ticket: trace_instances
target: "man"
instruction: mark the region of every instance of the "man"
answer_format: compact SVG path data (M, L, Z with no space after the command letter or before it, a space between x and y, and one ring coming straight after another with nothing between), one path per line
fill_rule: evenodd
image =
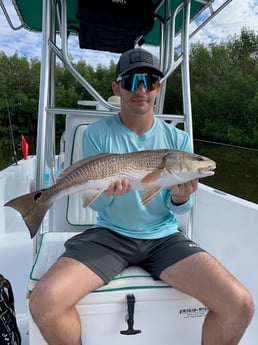
M131 190L126 179L115 182L98 198L91 205L98 213L98 217L96 227L74 237L67 241L65 253L44 276L31 293L30 302L31 314L49 345L80 345L80 321L74 305L86 294L108 282L128 265L137 264L150 272L155 279L160 279L172 286L200 300L209 310L203 325L202 338L202 345L233 345L238 344L252 317L254 306L249 292L209 254L178 231L175 214L189 211L193 202L192 193L198 189L198 179L162 191L145 206L141 206L141 192ZM112 85L114 94L121 98L121 113L101 120L88 127L84 134L83 143L86 157L105 152L120 153L150 149L172 148L190 151L190 142L186 133L155 118L153 112L156 98L160 91L160 79L163 75L159 68L158 60L148 52L139 48L124 53L118 62L115 80Z

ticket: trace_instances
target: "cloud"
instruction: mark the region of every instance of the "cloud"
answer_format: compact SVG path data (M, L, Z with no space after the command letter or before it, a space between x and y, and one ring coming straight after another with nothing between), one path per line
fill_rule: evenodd
M193 37L192 42L193 43L198 41L202 43L209 41L217 41L215 42L225 41L236 34L237 35L241 34L241 29L245 27L251 30L254 30L258 35L258 0L233 0L199 32ZM214 0L214 11L225 1L222 0Z
M242 28L245 27L258 33L258 0L232 0L226 8L216 16L200 31L191 39L191 43L199 42L204 43L225 41L231 36L235 34L240 34ZM0 51L2 51L8 56L12 55L16 52L21 56L25 56L29 58L41 58L41 34L27 31L23 29L16 31L11 30L1 10L0 12ZM108 66L111 60L117 61L120 54L91 51L93 50L78 49L78 38L74 36L69 38L68 50L74 61L82 59L95 68L99 64ZM14 20L14 25L19 25L19 21L13 8L11 0L5 0L6 7ZM215 11L225 0L215 0L212 4ZM195 23L191 25L192 31L196 27ZM155 48L153 51L157 51Z

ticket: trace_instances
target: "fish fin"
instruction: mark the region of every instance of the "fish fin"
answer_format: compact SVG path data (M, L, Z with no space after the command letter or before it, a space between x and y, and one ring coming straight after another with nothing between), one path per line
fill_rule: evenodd
M44 189L42 189L37 191L23 195L17 198L11 200L4 205L5 206L11 207L17 210L22 216L27 226L32 239L36 234L40 226L47 211L50 207L52 203L47 203L46 201L42 201L42 197L44 193Z
M83 193L82 192L83 206L84 208L88 207L92 202L98 198L103 191L101 190L95 191L97 190L89 190L87 191Z
M151 184L149 183L154 183L162 177L161 175L164 169L162 168L158 168L154 170L150 173L145 176L141 181L142 183Z
M151 190L145 193L142 198L142 204L144 205L150 201L153 197L159 193L162 188L160 187L156 187Z

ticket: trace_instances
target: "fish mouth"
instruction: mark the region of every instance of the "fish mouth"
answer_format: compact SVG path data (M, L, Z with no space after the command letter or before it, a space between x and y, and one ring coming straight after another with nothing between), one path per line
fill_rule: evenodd
M211 176L215 174L214 169L215 171L216 166L215 164L213 165L211 165L207 167L201 168L200 167L199 171L202 175Z

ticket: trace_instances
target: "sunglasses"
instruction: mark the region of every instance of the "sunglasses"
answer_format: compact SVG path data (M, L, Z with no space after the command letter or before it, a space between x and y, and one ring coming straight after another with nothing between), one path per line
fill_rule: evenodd
M159 86L160 77L152 74L146 73L140 74L136 73L134 74L124 75L117 78L116 82L121 82L121 87L126 90L133 92L139 87L140 83L143 83L144 88L150 91L157 89Z

